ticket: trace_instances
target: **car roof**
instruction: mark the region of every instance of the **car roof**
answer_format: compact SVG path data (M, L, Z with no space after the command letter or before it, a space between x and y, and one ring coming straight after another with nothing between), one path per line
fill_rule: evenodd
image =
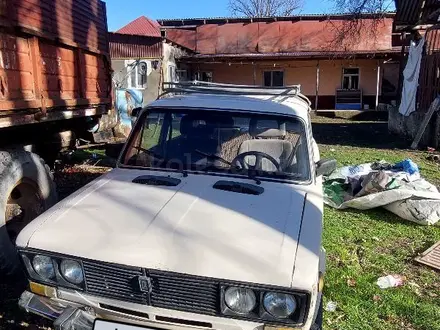
M297 96L265 96L259 95L245 96L241 96L202 94L190 94L186 95L176 95L159 99L149 104L146 108L158 107L167 108L206 109L236 111L248 111L256 113L269 113L300 117L307 120L310 107L307 100Z

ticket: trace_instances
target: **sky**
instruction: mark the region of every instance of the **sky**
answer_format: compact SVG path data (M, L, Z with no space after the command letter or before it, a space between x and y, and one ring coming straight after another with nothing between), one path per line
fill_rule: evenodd
M142 15L155 19L178 18L217 17L231 16L228 7L228 0L134 0L104 0L106 4L108 25L109 31L114 31L122 27ZM302 14L310 14L331 12L334 4L329 0L303 0L304 4L301 10Z

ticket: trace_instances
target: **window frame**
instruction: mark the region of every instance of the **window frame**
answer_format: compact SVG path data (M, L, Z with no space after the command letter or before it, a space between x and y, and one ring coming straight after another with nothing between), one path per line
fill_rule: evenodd
M133 89L142 90L148 89L148 77L149 61L144 60L125 60L125 67L127 71L127 88ZM145 84L144 82L143 86L139 84L139 77L140 75L138 71L140 63L145 63L146 67L145 80ZM132 71L134 70L136 74L135 77L135 86L132 86ZM139 61L138 62L134 68L132 66L136 61Z
M346 90L360 90L361 80L361 72L360 67L342 67L342 68L341 89ZM357 76L358 78L358 84L357 88L344 88L344 78L347 77L349 78L349 85L351 85L352 78L353 76ZM352 74L346 73L343 71L347 69L357 69L358 71L358 73L356 74Z
M262 86L263 85L265 87L284 87L286 86L285 81L286 80L285 75L285 70L283 69L274 69L270 70L263 70L262 78L263 82ZM273 72L282 72L283 76L283 81L282 86L274 86L273 83ZM265 76L266 72L270 72L271 74L271 84L270 86L266 86L265 83Z

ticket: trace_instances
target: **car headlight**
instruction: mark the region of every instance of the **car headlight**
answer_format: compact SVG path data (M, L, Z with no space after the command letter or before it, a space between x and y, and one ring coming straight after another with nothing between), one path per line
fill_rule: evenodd
M282 293L269 292L264 295L263 303L266 311L274 317L281 319L287 318L295 312L297 305L295 298L291 295Z
M82 268L80 263L76 261L72 260L63 260L60 265L60 270L63 277L69 282L75 284L81 284L84 280L84 276Z
M42 279L46 280L50 280L55 278L55 271L52 258L45 256L41 255L37 255L33 258L32 265L35 271Z
M229 287L225 292L225 302L228 307L234 312L240 314L247 314L251 312L256 306L256 296L253 290L245 288L235 287Z

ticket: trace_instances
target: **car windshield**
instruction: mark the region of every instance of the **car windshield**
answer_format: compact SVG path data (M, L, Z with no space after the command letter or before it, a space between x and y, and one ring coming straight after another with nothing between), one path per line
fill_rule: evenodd
M310 166L304 125L299 119L284 116L208 110L202 111L183 111L155 109L142 114L129 141L125 152L122 158L122 165L146 168L163 169L169 169L181 171L202 171L296 180L307 180L310 176Z

